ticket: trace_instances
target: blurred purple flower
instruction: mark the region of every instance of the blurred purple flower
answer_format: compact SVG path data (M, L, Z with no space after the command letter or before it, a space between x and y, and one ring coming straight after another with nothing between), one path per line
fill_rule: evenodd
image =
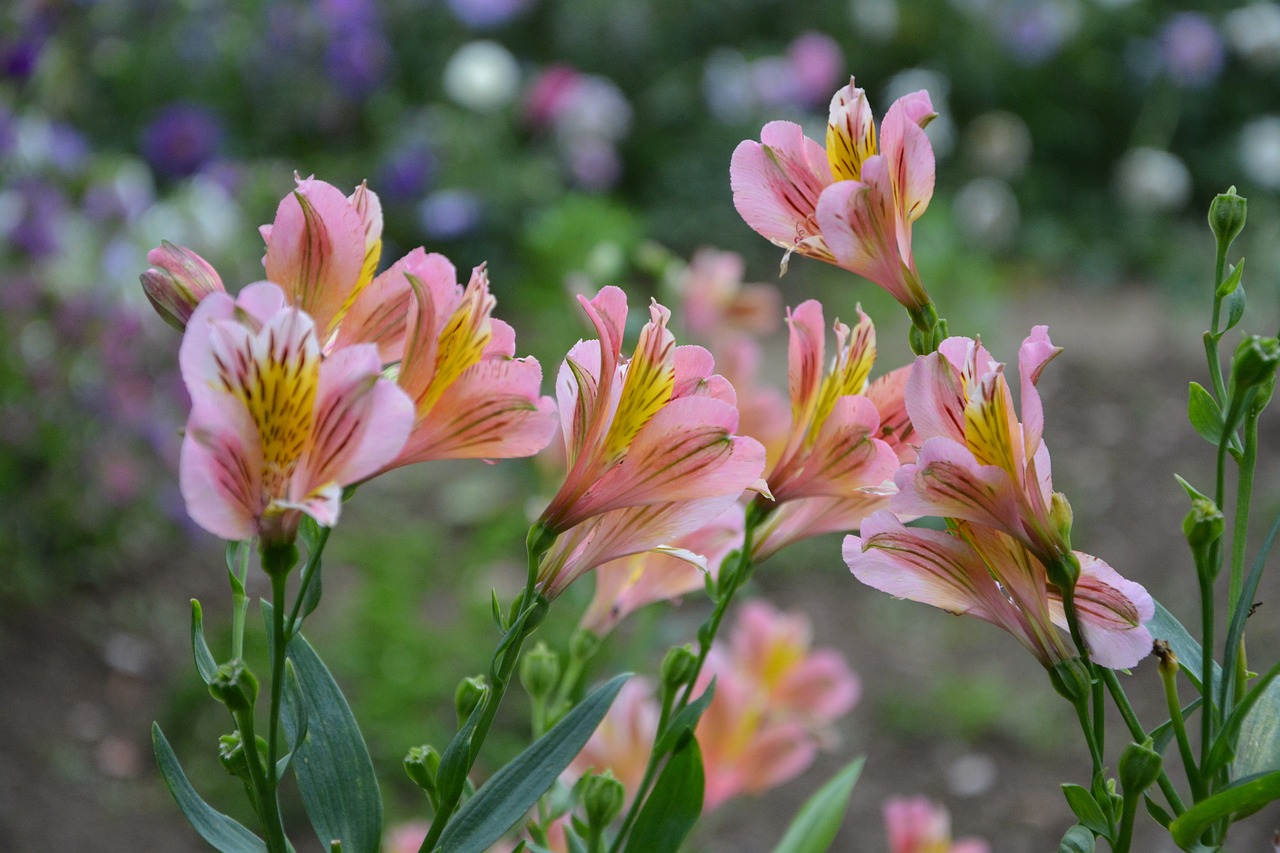
M330 32L337 33L349 28L374 26L377 21L377 8L371 0L323 0L319 5L320 13Z
M588 137L583 137L570 143L567 151L568 165L575 184L585 189L596 191L608 190L617 184L622 175L622 164L617 151L613 144L604 140Z
M49 127L48 148L45 153L51 165L64 174L76 173L87 161L90 154L89 144L81 133L69 124L55 123Z
M144 129L141 142L142 153L157 174L170 178L184 178L196 173L214 157L220 144L222 130L220 122L214 113L206 108L193 104L179 103L168 107Z
M750 70L752 86L759 102L768 108L778 108L792 105L797 99L795 82L792 76L790 63L784 58L776 56L769 56L758 59L751 63Z
M349 96L360 97L373 91L381 80L390 58L390 47L383 33L374 26L361 26L353 29L336 33L330 42L326 51L325 62L327 72L332 80Z
M465 25L474 29L484 29L499 26L508 22L526 11L532 4L532 0L447 0L447 4L451 12Z
M398 149L385 158L379 167L376 184L380 198L387 204L415 200L423 194L434 176L436 169L435 157L427 145L419 142Z
M792 41L788 47L787 55L796 98L803 107L812 108L827 105L833 91L838 88L846 74L845 57L838 43L832 37L820 32L809 31L802 34Z
M1190 88L1200 88L1213 81L1222 70L1225 60L1225 46L1222 36L1207 18L1194 12L1182 12L1171 17L1161 31L1160 42L1165 69L1169 77L1178 85Z
M1052 58L1075 32L1078 26L1077 12L1073 13L1072 8L1052 0L1010 0L995 11L995 22L1001 39L1014 59L1026 65L1040 64Z
M464 236L479 224L482 214L482 207L478 198L473 194L463 190L441 190L427 197L419 207L419 221L427 236L437 239L452 239Z
M569 107L582 80L584 74L567 65L557 64L545 69L534 78L524 95L522 109L525 122L534 130L546 130L556 123Z
M13 187L18 193L20 212L7 236L11 245L33 259L42 259L54 255L60 247L59 235L62 222L66 214L66 204L60 192L50 184L34 180L19 181Z
M17 139L16 123L12 111L5 105L0 102L0 158L7 156L14 149Z
M24 81L30 78L35 70L43 49L44 37L33 35L22 37L0 40L0 76L20 81Z

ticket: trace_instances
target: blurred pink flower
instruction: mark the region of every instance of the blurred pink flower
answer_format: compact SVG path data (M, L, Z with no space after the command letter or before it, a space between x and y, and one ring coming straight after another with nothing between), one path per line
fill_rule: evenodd
M287 305L284 292L273 283L262 282L245 287L236 300L219 292L203 300L188 323L180 351L181 371L193 404L181 450L180 482L190 515L203 528L227 540L244 540L260 534L266 542L292 542L302 512L328 527L337 522L343 487L371 476L401 451L413 420L412 404L402 391L380 376L382 366L374 346L352 346L334 352L322 362L314 321L302 310Z
M672 542L673 547L685 552L701 555L706 561L706 570L702 571L687 560L662 551L644 552L598 566L595 571L596 585L593 598L581 620L580 627L599 635L607 634L627 615L650 603L674 599L703 588L709 576L712 581L718 578L721 562L732 550L741 544L744 524L744 512L741 504L735 503L708 524Z
M703 246L696 251L675 287L681 295L683 324L690 334L712 342L712 349L718 349L717 344L744 335L765 335L777 328L781 311L781 299L778 289L770 284L743 284L745 262L740 254Z
M1017 540L997 530L965 522L948 531L906 527L890 512L881 510L863 522L861 536L845 537L844 559L859 581L894 596L933 605L952 613L972 615L1010 632L1047 668L1076 656L1059 629L1068 629L1060 591L1049 585L1043 565ZM1075 590L1081 633L1095 663L1119 670L1133 666L1151 652L1152 636L1143 624L1154 616L1153 600L1140 585L1125 580L1103 561L1081 552L1074 552L1082 569Z
M398 384L413 400L416 414L413 430L401 453L387 467L443 458L510 458L534 455L550 442L556 430L555 402L540 395L541 367L535 358L514 358L515 332L507 323L490 317L496 301L490 294L487 272L478 266L465 289L457 282L456 269L445 257L416 249L371 284L366 293L399 288L401 280L412 294L404 346L398 372Z
M832 98L825 148L804 136L800 125L776 120L763 127L760 142L744 141L735 149L730 170L735 207L750 227L785 250L783 270L792 251L842 267L877 283L915 315L930 302L916 273L911 244L911 224L925 211L934 190L935 170L933 151L923 128L935 115L929 96L924 90L907 95L893 103L882 124L879 146L867 95L851 81Z
M608 712L582 750L569 765L565 778L571 783L590 771L600 774L609 769L626 790L626 803L630 804L643 778L657 730L660 712L653 685L646 679L638 676L629 679L619 692Z
M950 817L945 807L933 803L923 797L887 798L882 807L889 844L889 853L990 853L990 849L986 842L974 837L951 842Z
M789 313L790 341L788 365L791 403L791 427L782 456L766 478L776 503L762 526L752 552L760 560L789 543L818 533L856 528L864 516L885 505L894 491L892 480L911 429L902 412L900 374L894 373L873 385L867 382L876 356L874 324L859 308L859 321L853 329L836 322L837 350L829 366L825 354L825 326L821 304L811 299ZM883 424L880 406L892 420Z
M393 825L388 828L383 841L382 853L417 853L430 828L430 823L426 821L409 821Z
M539 580L544 594L553 597L584 572L607 561L665 545L716 518L747 489L760 486L765 450L756 440L734 434L739 422L732 386L713 371L712 355L698 346L677 347L668 327L669 311L655 302L629 362L620 355L627 311L626 298L620 289L606 286L593 300L581 300L599 335L599 340L581 341L572 348L558 375L557 397L569 468L565 481L540 518L543 529L559 537L541 565Z
M902 466L895 479L899 490L890 507L899 514L940 516L966 520L998 529L1021 541L1045 566L1053 566L1071 553L1065 530L1050 517L1053 499L1049 452L1042 440L1044 424L1043 407L1035 385L1045 365L1062 350L1051 343L1045 326L1036 326L1022 344L1019 353L1022 422L1018 420L1004 368L977 340L955 337L943 341L936 353L917 358L906 386L906 407L915 430L923 440L916 463Z

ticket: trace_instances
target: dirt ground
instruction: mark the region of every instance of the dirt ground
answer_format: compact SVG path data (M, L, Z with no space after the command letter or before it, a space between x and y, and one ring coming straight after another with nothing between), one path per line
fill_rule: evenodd
M818 644L841 647L862 679L863 701L845 723L840 747L794 784L757 800L730 805L708 819L697 848L718 853L768 851L803 798L850 757L864 753L868 760L835 851L883 851L879 804L891 794L926 794L950 807L956 834L985 836L996 853L1048 853L1072 820L1057 786L1061 780L1087 784L1087 769L1068 708L1053 694L1037 665L1012 639L989 627L858 587L840 561L835 539L801 552L788 568L760 570L757 583L775 602L811 613ZM0 853L36 851L196 851L206 849L183 821L157 776L150 753L149 724L161 711L169 678L190 668L185 627L189 597L220 594L223 579L176 554L162 577L124 578L109 595L73 600L55 609L5 613L0 627ZM1178 616L1191 614L1195 584L1179 527L1187 502L1172 480L1174 471L1203 484L1211 477L1209 449L1185 420L1186 382L1205 372L1198 349L1171 341L1196 342L1196 321L1173 316L1149 298L1137 293L1098 305L1073 295L1016 306L1008 319L1011 330L1047 320L1066 353L1047 369L1042 383L1056 486L1071 495L1076 519L1076 547L1103 557L1124 574L1147 585ZM1264 528L1280 504L1280 420L1273 411L1264 424L1255 528ZM1270 606L1280 589L1274 576L1265 582L1249 637L1255 660L1267 661L1280 651L1280 626ZM1235 853L1268 853L1280 813L1274 805L1233 830ZM1146 660L1125 681L1145 723L1161 722L1154 665ZM1173 853L1174 848L1149 826L1134 846L1141 853ZM1123 743L1117 725L1110 750L1113 761Z

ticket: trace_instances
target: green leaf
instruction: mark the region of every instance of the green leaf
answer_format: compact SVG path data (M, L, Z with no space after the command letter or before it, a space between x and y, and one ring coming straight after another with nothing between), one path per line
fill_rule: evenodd
M639 814L629 836L625 850L629 853L676 853L700 816L703 802L705 781L700 751L696 737L689 736L676 749L668 760Z
M1144 799L1147 810L1151 817L1161 826L1167 829L1173 818L1163 807L1158 804L1148 795L1144 794Z
M1263 676L1222 724L1221 730L1203 763L1204 768L1201 772L1207 775L1214 773L1233 759L1237 753L1237 742L1243 722L1276 681L1276 677L1280 672L1280 664L1277 664ZM1280 769L1275 767L1263 767L1261 771ZM1271 713L1276 713L1273 706Z
M265 843L248 829L230 817L212 808L195 792L158 724L153 723L152 734L154 752L165 783L187 820L202 838L222 853L266 853Z
M225 555L230 585L234 596L241 597L245 596L245 588L240 576L247 567L248 551L249 543L229 541L226 545Z
M1239 285L1225 300L1227 311L1227 321L1223 331L1229 330L1238 324L1245 312L1246 305L1245 288ZM1242 264L1237 266L1237 270L1242 269ZM1236 277L1235 272L1232 277Z
M448 823L439 841L439 849L453 853L483 853L515 825L549 788L583 747L603 718L629 674L623 674L598 687L542 737L491 777Z
M843 821L853 788L860 774L864 760L860 756L832 778L807 800L793 820L773 853L825 853L832 843Z
M1203 833L1222 818L1238 813L1251 813L1280 797L1280 770L1241 781L1194 805L1171 823L1169 830L1175 842L1185 849L1198 842Z
M294 745L292 763L307 814L321 843L328 846L334 839L342 841L344 853L379 853L382 824L382 801L372 762L352 712L330 672L303 636L298 633L286 646L287 659L296 671L298 691L283 691L281 720L286 738ZM306 725L305 733L300 726L304 720ZM269 614L269 604L262 607ZM293 707L300 700L302 708Z
M1112 828L1104 813L1092 794L1082 786L1074 784L1062 784L1062 789L1070 808L1082 826L1092 831L1093 835L1105 837L1110 837ZM1092 835L1091 846L1087 849L1092 849Z
M1192 426L1199 435L1216 447L1221 439L1223 428L1223 417L1219 405L1204 387L1193 381L1189 386L1188 417Z
M1154 750L1162 755L1175 733L1171 719L1166 721L1151 731L1149 735L1152 739ZM1203 700L1199 696L1180 710L1184 720L1188 719L1200 706Z
M282 714L290 714L293 718L283 723L291 751L277 761L276 778L281 779L294 755L300 742L305 740L308 728L306 702L292 661L286 658L285 664L284 697L282 704Z
M1238 264L1231 266L1229 273L1222 283L1217 288L1216 295L1220 298L1224 298L1231 295L1237 291L1241 283L1244 264L1244 258ZM1230 325L1226 328L1230 329Z
M1060 842L1058 853L1094 853L1095 849L1094 835L1086 827L1077 824L1071 827L1064 835Z
M1239 779L1259 774L1280 770L1280 680L1272 680L1262 691L1252 711L1248 713L1240 727L1236 748L1237 758L1232 767L1232 778Z
M701 695L682 709L672 718L654 750L658 758L677 748L683 737L695 730L698 721L712 700L716 686L716 680L714 676Z
M1201 690L1202 658L1201 646L1189 633L1174 616L1157 601L1153 618L1147 622L1146 626L1154 639L1167 642L1177 657L1182 671L1191 681L1197 690ZM1221 678L1221 667L1215 662L1213 666L1215 681Z
M309 573L309 579L299 616L298 625L317 608L322 596L322 560L317 554L309 559L306 569Z
M206 642L203 630L202 608L197 599L191 599L192 614L191 618L192 622L191 630L193 651L197 670L204 683L209 686L217 676L217 664Z

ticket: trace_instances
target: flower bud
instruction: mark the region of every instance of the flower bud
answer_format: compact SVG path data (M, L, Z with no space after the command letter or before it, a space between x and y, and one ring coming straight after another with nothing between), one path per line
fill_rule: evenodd
M1080 575L1081 569L1078 557L1072 551L1068 550L1051 563L1045 565L1048 581L1060 590L1067 590L1074 589Z
M256 678L240 658L219 666L217 674L209 685L209 689L214 698L226 705L232 713L251 711L257 696L259 685Z
M219 738L219 760L229 774L238 778L248 779L250 771L247 758L239 732L235 732L224 735Z
M545 643L540 642L523 657L520 663L519 675L521 683L531 698L539 700L549 695L556 687L559 681L561 670L559 657L547 647Z
M1239 395L1250 389L1269 381L1276 375L1277 366L1280 362L1280 340L1274 337L1267 337L1256 335L1247 335L1241 340L1232 359L1231 374L1231 386L1235 394Z
M1136 796L1154 784L1159 777L1162 770L1162 756L1152 748L1153 743L1151 738L1147 738L1143 744L1131 743L1124 749L1118 763L1118 772L1121 785L1125 793L1130 796Z
M440 753L429 744L410 748L403 761L404 769L411 780L429 796L433 801L437 791L436 777L441 759Z
M485 677L481 675L466 678L461 681L455 693L455 706L457 713L459 726L463 725L475 709L486 697L489 691L489 686Z
M1167 641L1155 640L1153 644L1153 654L1159 659L1158 667L1161 675L1176 675L1180 669L1178 659Z
M154 266L139 276L144 292L158 314L168 323L181 331L202 299L215 292L226 292L216 271L198 255L190 250L165 241L162 246L148 252L147 261Z
M625 790L621 782L614 777L611 771L607 770L601 775L591 774L584 783L583 798L588 824L593 829L602 830L614 821L621 812L625 801Z
M1057 535L1061 537L1062 541L1069 544L1073 521L1073 512L1070 504L1064 493L1054 492L1051 497L1049 516L1050 521Z
M1225 193L1217 195L1211 204L1208 219L1211 228L1221 248L1225 250L1241 232L1245 224L1247 212L1247 199L1238 195L1234 185Z
M1195 498L1192 502L1192 508L1183 521L1183 530L1188 543L1195 552L1206 548L1221 537L1225 528L1225 519L1221 511L1212 500L1205 498Z
M1081 658L1075 657L1058 663L1049 669L1050 680L1055 690L1074 705L1081 703L1089 696L1092 684L1092 679L1086 666Z
M692 678L697 667L697 657L689 644L671 648L667 653L661 665L661 677L664 688L670 691L674 691L683 686Z

